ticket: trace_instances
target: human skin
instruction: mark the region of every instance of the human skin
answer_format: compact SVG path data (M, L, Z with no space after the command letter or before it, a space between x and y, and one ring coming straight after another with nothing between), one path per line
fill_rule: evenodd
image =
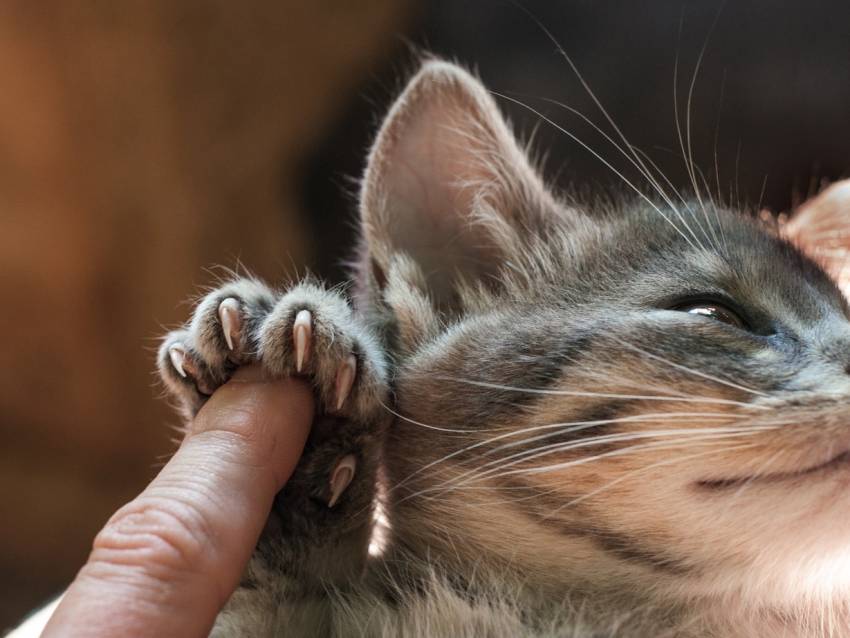
M119 509L94 539L92 553L62 599L42 635L48 638L60 636L207 636L217 614L235 588L262 530L275 496L291 475L302 451L312 422L314 401L308 383L297 379L267 380L257 366L240 369L231 380L217 390L188 426L184 440L169 462L140 495Z

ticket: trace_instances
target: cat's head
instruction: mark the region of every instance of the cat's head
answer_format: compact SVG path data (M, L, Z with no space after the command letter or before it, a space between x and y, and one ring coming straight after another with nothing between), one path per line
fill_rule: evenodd
M396 539L410 549L453 560L500 565L548 586L607 587L744 597L753 602L782 604L850 592L850 325L846 298L812 255L826 245L836 268L850 244L842 226L850 210L815 206L780 237L745 214L715 205L705 197L684 201L674 194L632 198L631 203L585 202L558 197L546 187L482 85L471 75L450 63L426 62L390 111L369 158L360 204L365 245L361 276L367 308L385 327L397 361L397 416L387 445L388 487Z

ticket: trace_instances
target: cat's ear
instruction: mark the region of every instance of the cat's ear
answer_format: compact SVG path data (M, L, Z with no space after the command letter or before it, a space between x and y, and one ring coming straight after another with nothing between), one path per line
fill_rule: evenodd
M558 214L558 208L511 131L488 91L475 77L458 66L442 61L428 61L422 66L390 110L371 151L361 193L360 209L372 285L382 289L391 278L393 268L402 268L427 291L428 300L443 311L453 312L459 305L459 282L497 286L499 271L521 245L524 233L544 233L549 217Z
M834 184L800 206L783 228L783 234L819 263L834 277L846 297L850 298L850 178Z

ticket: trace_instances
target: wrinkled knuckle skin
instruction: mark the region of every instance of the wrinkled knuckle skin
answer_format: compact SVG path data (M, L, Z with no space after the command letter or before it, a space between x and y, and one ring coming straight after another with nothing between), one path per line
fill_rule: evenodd
M97 570L108 576L110 572L118 573L129 568L135 568L148 577L164 582L173 582L193 573L206 571L212 564L211 537L203 514L190 504L151 500L130 503L119 510L95 538L89 563Z

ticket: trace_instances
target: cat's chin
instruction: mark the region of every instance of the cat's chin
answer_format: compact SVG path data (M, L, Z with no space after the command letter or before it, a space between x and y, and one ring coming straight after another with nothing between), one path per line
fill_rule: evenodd
M842 629L848 626L848 612L847 605L843 603L825 605L813 604L796 605L790 608L748 608L739 605L737 611L734 604L713 612L716 620L708 623L712 630L711 636L720 636L726 638L822 638L847 635ZM701 636L710 634L695 634Z
M712 578L696 585L689 593L703 600L714 601L720 617L728 617L735 608L741 618L749 618L757 625L756 621L776 617L788 622L786 629L798 620L815 618L838 617L850 628L850 539L845 531L845 541L840 543L836 537L830 539L831 550L816 552L813 538L809 542L790 539L774 544L767 540L764 553L752 564L736 573L717 574ZM743 635L763 636L786 635L763 632ZM782 530L778 528L775 535L782 536ZM807 544L795 552L795 546ZM804 631L800 636L811 636ZM798 635L790 631L789 636Z
M784 561L782 555L776 555L774 564L749 569L744 577L729 575L698 585L686 593L685 603L688 608L701 611L712 631L694 635L731 638L820 638L850 635L850 546L845 550L822 556L815 560Z

